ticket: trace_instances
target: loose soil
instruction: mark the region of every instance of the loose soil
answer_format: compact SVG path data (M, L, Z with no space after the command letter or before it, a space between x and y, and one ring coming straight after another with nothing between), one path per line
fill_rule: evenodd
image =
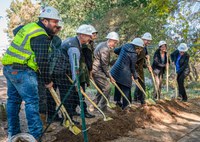
M113 113L106 113L106 116L110 116L114 119L110 121L103 121L102 117L99 113L95 111L96 117L92 119L86 119L88 138L89 142L146 142L154 142L158 141L171 142L182 142L183 137L200 126L200 97L195 99L189 99L188 103L177 101L158 101L156 105L149 105L145 107L139 107L136 109L127 109L123 112L120 108L116 108ZM50 125L55 128L54 131L46 133L42 140L45 142L83 142L83 138L82 133L76 136L72 134L69 130L61 126L57 123ZM1 72L0 75L0 105L1 103L5 104L6 98L6 81ZM0 142L6 142L6 133L7 127L6 122L0 121ZM23 117L22 126L25 125L25 118ZM22 112L22 116L24 116L24 112ZM80 128L82 126L77 126ZM80 118L76 118L80 120ZM22 129L26 130L25 128Z
M89 141L94 142L102 142L109 141L116 142L131 141L135 140L136 141L177 141L185 134L196 126L200 124L200 99L191 100L187 103L171 100L173 101L160 101L155 105L149 105L145 107L140 107L136 109L128 109L124 111L120 110L119 108L115 109L115 113L107 114L114 119L106 122L101 119L99 119L95 122L87 126L88 128L88 137ZM66 129L63 129L55 135L56 139L55 142L82 142L83 138L82 134L76 136L74 135Z

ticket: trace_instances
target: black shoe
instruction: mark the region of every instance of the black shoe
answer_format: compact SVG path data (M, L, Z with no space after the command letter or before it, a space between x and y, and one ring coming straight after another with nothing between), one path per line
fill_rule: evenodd
M122 107L122 103L120 102L116 102L116 106L123 108Z
M72 113L73 116L80 116L80 113L79 113L75 111L75 112Z
M94 118L96 116L89 113L89 112L85 112L85 118Z
M80 122L76 121L72 119L72 122L76 125L80 125Z
M55 120L52 120L52 117L48 117L47 119L47 123L58 122L62 122L63 120L64 119L57 116L53 119Z

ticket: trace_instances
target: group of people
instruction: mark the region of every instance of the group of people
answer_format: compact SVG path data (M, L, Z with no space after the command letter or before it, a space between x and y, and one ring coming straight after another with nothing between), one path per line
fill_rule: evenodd
M93 26L86 24L81 25L76 32L77 36L68 38L62 41L56 34L62 29L61 19L58 11L54 8L49 6L44 8L39 17L40 21L17 27L13 32L15 36L10 46L7 50L2 60L4 67L3 71L7 81L7 97L8 136L9 140L13 135L20 133L19 114L21 103L25 100L25 111L29 132L37 141L41 135L43 127L41 119L47 119L47 122L52 120L56 110L56 105L48 89L52 87L59 90L61 102L68 91L71 84L67 75L74 81L76 80L76 72L75 68L74 55L76 55L78 62L80 84L84 92L90 83L88 79L93 79L96 84L109 100L110 96L110 82L117 84L131 102L131 89L133 80L138 80L145 91L144 68L148 68L149 72L153 70L159 90L161 94L161 88L162 80L165 69L169 64L169 60L167 57L167 45L165 41L159 41L159 47L154 54L153 61L153 65L147 64L150 58L146 47L152 42L152 34L146 33L140 38L136 38L131 42L115 48L119 41L119 35L115 32L108 33L105 41L100 43L94 48L95 39L97 38L98 32ZM188 61L189 63L189 56L186 52L188 49L187 44L181 43L176 51L171 54L172 63L176 68L179 91L183 101L187 101L187 96L184 87L184 80L189 72ZM75 124L80 124L72 118L74 115L81 115L75 110L80 103L76 83L75 84L72 91L67 97L63 104ZM128 104L127 100L121 97L119 90L115 87L114 100L119 107L125 109ZM94 100L95 103L100 105L100 107L103 111L107 111L106 100L98 92ZM145 95L137 86L134 95L134 101L140 101L142 105L145 105ZM119 56L112 67L110 67L110 57L111 49L114 49L114 53ZM84 112L86 118L92 118L96 116L89 113L84 100ZM54 119L60 121L59 115Z

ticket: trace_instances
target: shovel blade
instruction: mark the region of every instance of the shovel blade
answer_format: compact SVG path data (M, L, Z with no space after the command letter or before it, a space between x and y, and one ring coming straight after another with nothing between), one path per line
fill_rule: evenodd
M109 103L106 105L110 108L115 108L117 106L113 103Z
M81 133L81 131L77 126L73 125L71 126L69 126L69 130L74 134L77 135Z
M106 117L102 120L107 121L113 120L114 119L110 117Z
M72 122L71 124L69 120L67 120L67 122L66 120L64 125L66 128L70 128L69 129L73 134L77 135L82 132L81 131L77 126L75 126Z
M145 101L149 104L156 104L156 102L152 99L150 98Z

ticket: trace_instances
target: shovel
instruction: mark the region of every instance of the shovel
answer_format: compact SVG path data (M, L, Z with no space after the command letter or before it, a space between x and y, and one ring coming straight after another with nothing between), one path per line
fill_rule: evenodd
M132 79L133 81L136 85L145 95L146 96L147 96L146 92L144 90L138 81L139 80Z
M132 79L133 81L136 85L145 95L146 97L147 95L140 83L139 84L138 80ZM149 99L149 103L154 104L155 104L155 101L149 98L147 99Z
M90 103L103 115L103 120L105 121L114 120L110 117L106 117L106 116L102 110L95 104L83 90L81 87L81 92L84 97L87 98ZM73 83L73 80L67 75L68 78L71 83Z
M64 106L63 105L62 106L60 101L54 89L53 88L52 86L50 89L49 87L49 90L52 96L55 101L57 106L59 106L61 105L61 110L62 113L64 118L63 123L63 127L64 125L67 129L69 126L69 130L74 134L77 135L82 132L81 131L76 125L75 127L75 125L72 121ZM65 119L67 118L68 120Z
M178 90L177 79L176 81L177 78L176 67L175 65L175 82L174 80L175 84L175 99L177 99L178 95Z
M121 94L127 101L129 105L128 105L130 108L135 107L133 108L137 108L137 106L132 104L131 103L124 93L119 87L116 83L117 82L113 82L114 86L118 89Z
M168 54L167 52L167 60L166 73L166 90L168 93L169 89L168 85L169 86L168 84L169 80L168 82L169 74L169 66L168 62L169 64L168 57L169 59Z
M91 78L90 81L101 95L104 97L107 103L107 106L110 108L115 108L117 106L113 103L109 102L109 101L108 99L105 95L99 88Z

